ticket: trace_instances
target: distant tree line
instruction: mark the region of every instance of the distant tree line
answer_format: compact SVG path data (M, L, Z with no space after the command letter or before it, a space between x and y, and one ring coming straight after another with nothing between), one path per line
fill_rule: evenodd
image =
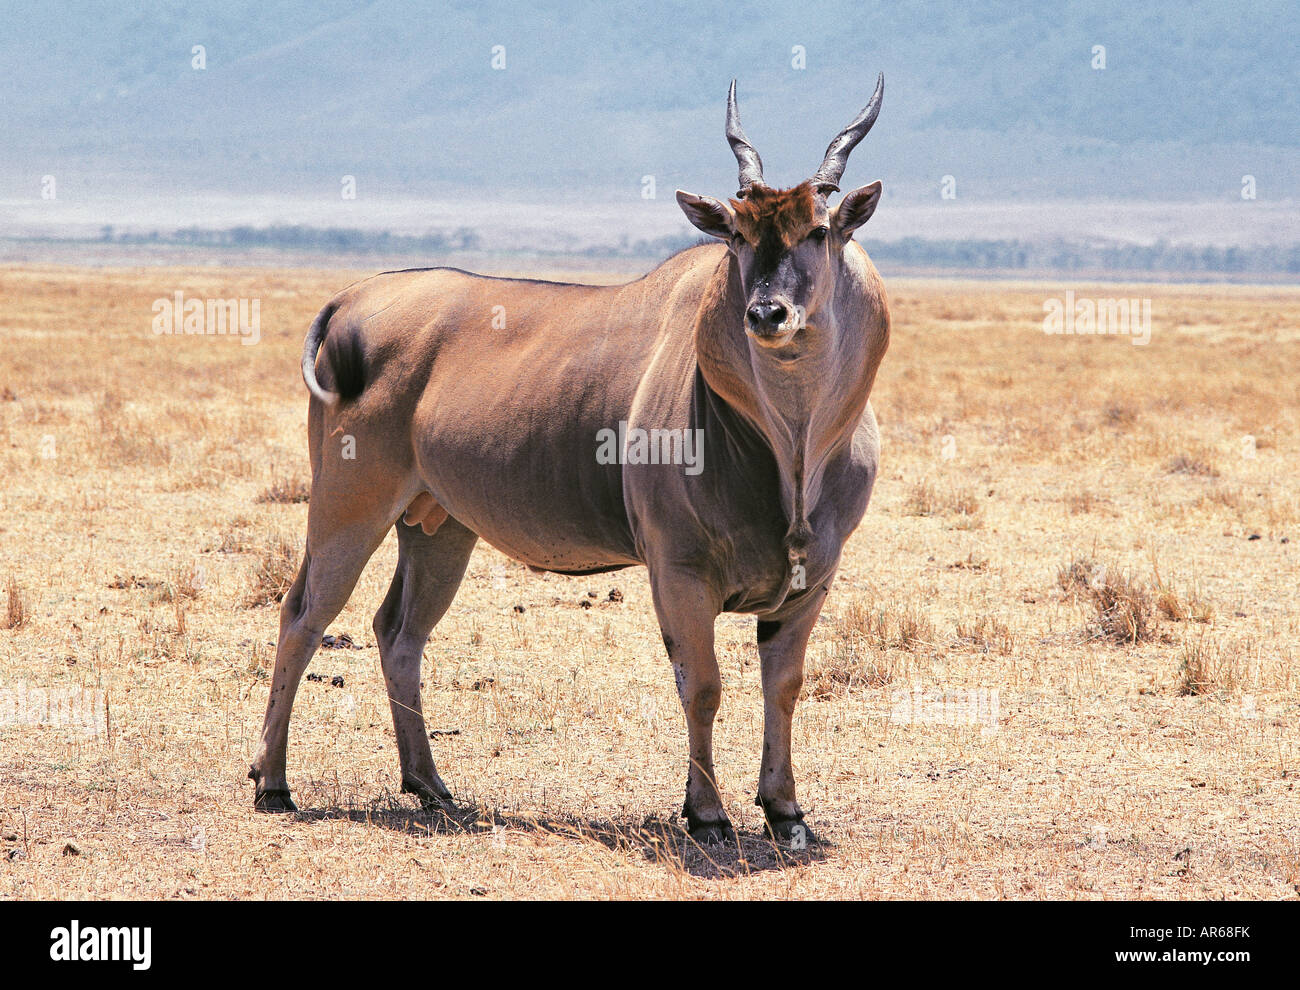
M933 240L911 237L896 241L866 241L865 245L876 262L910 267L980 271L1094 271L1172 273L1300 274L1300 243L1285 246L1221 247L1177 244L1162 240L1150 245L1115 242L1083 243L1071 241L973 240ZM291 249L328 252L444 255L449 253L487 251L478 232L468 226L410 236L350 228L315 228L296 224L264 227L240 226L225 229L183 228L170 232L118 233L111 227L102 228L101 241L126 244L165 244L210 247ZM617 242L567 251L540 252L520 246L522 252L578 255L595 258L660 258L700 242L698 237L670 235L652 239L621 239Z
M1181 273L1300 273L1300 243L1288 246L1223 247L1178 245L1162 240L1150 245L1113 242L1094 244L1062 241L1036 242L1005 240L936 241L916 238L890 242L867 242L866 246L874 261L923 267L983 270L1044 270L1065 271L1088 270Z
M911 237L896 241L866 241L864 245L876 262L922 268L982 271L1098 271L1168 273L1223 273L1300 274L1300 243L1285 246L1225 247L1179 245L1162 240L1150 245L1115 242L1094 244L1060 240L1037 242L1014 240L933 240ZM661 257L699 242L698 238L670 236L656 239L589 247L581 253L593 257Z
M362 253L428 253L458 251L480 251L482 247L480 235L471 228L465 227L416 235L402 235L384 231L372 231L350 228L317 228L299 225L256 227L244 225L225 229L181 228L170 233L155 231L144 233L115 233L110 226L103 229L101 239L121 244L157 244L241 248L266 247L270 248Z
M610 258L615 257L646 258L665 257L697 244L706 242L711 239L698 236L667 235L653 239L638 239L634 241L624 236L615 244L605 244L593 245L574 253L593 258Z

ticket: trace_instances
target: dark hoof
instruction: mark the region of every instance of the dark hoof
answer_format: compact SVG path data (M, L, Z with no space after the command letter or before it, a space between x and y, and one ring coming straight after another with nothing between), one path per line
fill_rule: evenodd
M447 812L455 809L453 798L450 792L446 791L438 792L418 782L408 782L404 781L401 786L401 792L414 794L419 800L424 811L433 812Z
M706 823L700 822L690 826L689 831L692 839L701 846L734 843L736 839L735 833L729 822L715 823Z
M768 820L767 824L768 830L774 841L789 844L791 848L796 850L806 848L819 842L817 838L801 818L789 818L791 819Z
M296 812L298 809L292 800L288 790L280 790L262 791L256 791L254 806L255 811L266 813L279 813Z

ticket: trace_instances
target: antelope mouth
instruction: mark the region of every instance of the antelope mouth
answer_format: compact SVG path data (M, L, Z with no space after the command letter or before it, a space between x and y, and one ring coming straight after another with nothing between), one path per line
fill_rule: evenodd
M807 323L792 317L775 326L767 325L754 326L750 321L746 321L745 327L746 333L757 346L757 350L769 358L783 364L792 363L805 356L809 349L807 345L809 338L801 332L809 328Z
M762 327L756 328L747 321L745 329L748 336L763 348L776 349L786 346L792 342L802 327L792 319L775 327Z

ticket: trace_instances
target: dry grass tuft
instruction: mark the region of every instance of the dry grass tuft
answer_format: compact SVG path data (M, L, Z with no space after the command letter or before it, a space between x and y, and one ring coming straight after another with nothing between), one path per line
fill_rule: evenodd
M820 659L814 659L805 674L804 698L820 701L843 696L861 688L878 688L892 682L894 670L887 657L865 647L863 643L854 644L837 640L829 653Z
M1015 636L1008 623L996 616L981 614L974 617L960 619L956 626L956 637L960 644L973 647L983 653L1011 654L1015 645Z
M273 479L271 486L257 496L254 501L259 504L300 504L309 502L310 496L310 483L300 478L282 479Z
M221 533L219 540L214 544L207 547L205 551L226 554L251 552L258 550L258 542L251 524L246 520L241 518L234 521L225 529Z
M892 681L900 664L899 653L913 653L933 643L934 633L932 619L918 603L909 602L895 608L870 607L858 600L851 602L839 616L832 620L832 636L829 648L821 660L811 660L805 676L806 695L818 701L839 696L859 687L880 687Z
M904 514L915 516L942 516L955 520L959 528L974 528L978 523L982 507L974 491L966 485L942 491L930 481L922 480L913 484L909 491L904 504Z
M890 647L910 651L914 651L933 642L934 632L931 618L918 603L913 602L905 605L891 613L881 613L885 616L880 625L883 640Z
M1087 490L1080 490L1066 494L1065 502L1068 512L1072 515L1088 514L1098 507L1100 500L1095 494Z
M1136 408L1128 403L1112 402L1103 409L1103 419L1109 425L1117 429L1126 429L1135 425L1138 419L1138 412Z
M1236 510L1240 510L1245 505L1241 489L1236 486L1228 486L1220 483L1211 488L1202 495L1198 504L1213 507L1220 507Z
M1155 591L1155 602L1157 610L1163 617L1175 622L1189 621L1208 624L1214 621L1215 610L1213 604L1202 598L1196 588L1181 594L1173 589L1160 585Z
M1215 610L1196 587L1181 593L1165 581L1154 555L1151 560L1155 585L1149 587L1114 567L1099 565L1093 557L1075 555L1057 569L1056 583L1068 600L1087 600L1096 612L1087 629L1088 636L1128 645L1153 639L1157 615L1176 622L1190 621L1208 624L1213 621Z
M170 603L196 599L202 587L203 581L202 571L196 562L186 567L179 567L172 570L166 579L157 586L153 599L154 603Z
M1121 644L1133 644L1150 640L1154 635L1154 617L1151 596L1143 586L1118 570L1102 568L1102 572L1089 588L1089 595L1096 612L1090 631L1096 636Z
M935 486L928 481L918 481L910 488L904 504L904 510L907 515L920 516L930 516L939 514L941 510L941 500Z
M6 607L3 627L7 629L19 629L27 624L29 616L21 591L12 573L8 579L6 587Z
M975 517L979 515L981 510L981 504L972 488L964 486L950 492L946 502L946 507L950 513L960 516Z
M1203 634L1194 640L1184 643L1180 654L1178 692L1180 696L1199 696L1217 692L1227 693L1236 690L1242 682L1242 657L1236 649L1231 647L1220 647Z
M294 545L284 539L278 539L260 551L253 573L251 587L244 600L246 607L258 607L279 603L292 585L298 569L298 554Z
M866 643L875 650L884 651L894 649L913 651L932 641L934 637L932 621L924 609L917 602L908 602L891 609L884 607L870 608L859 601L853 601L846 609L836 624L836 637L846 641Z
M1213 621L1215 613L1214 605L1206 600L1198 587L1194 586L1190 589L1181 593L1162 577L1158 560L1153 553L1151 561L1154 578L1154 591L1156 608L1160 615L1171 621L1178 622L1189 621L1208 624Z
M1172 458L1166 465L1167 472L1173 474L1181 474L1200 477L1215 478L1219 477L1220 472L1208 455L1199 453L1191 453L1183 452Z
M1070 599L1088 593L1096 576L1101 572L1095 560L1089 557L1072 556L1070 560L1058 568L1057 577L1057 585Z

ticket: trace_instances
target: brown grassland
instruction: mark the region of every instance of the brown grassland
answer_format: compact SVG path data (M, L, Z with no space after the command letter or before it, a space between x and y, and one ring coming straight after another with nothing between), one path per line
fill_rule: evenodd
M296 367L303 334L318 309L350 272L19 266L0 272L0 898L520 897L1295 898L1300 890L1300 379L1300 290L1289 288L1070 285L1079 296L1152 298L1152 341L1044 335L1042 302L1064 285L890 280L895 333L872 399L882 425L883 463L872 506L853 539L809 653L805 695L795 717L795 764L801 802L824 842L801 850L768 843L753 803L763 717L753 617L718 619L724 699L716 735L718 775L740 844L699 849L677 827L686 770L685 729L640 568L595 578L539 577L481 544L457 600L427 646L424 699L435 758L462 811L434 820L398 789L397 755L370 621L391 576L396 551L390 537L331 631L356 643L320 651L297 698L288 766L299 815L257 816L245 775L260 729L278 625L274 601L300 555L306 508L305 392ZM153 335L151 302L180 290L190 297L259 297L262 340Z

